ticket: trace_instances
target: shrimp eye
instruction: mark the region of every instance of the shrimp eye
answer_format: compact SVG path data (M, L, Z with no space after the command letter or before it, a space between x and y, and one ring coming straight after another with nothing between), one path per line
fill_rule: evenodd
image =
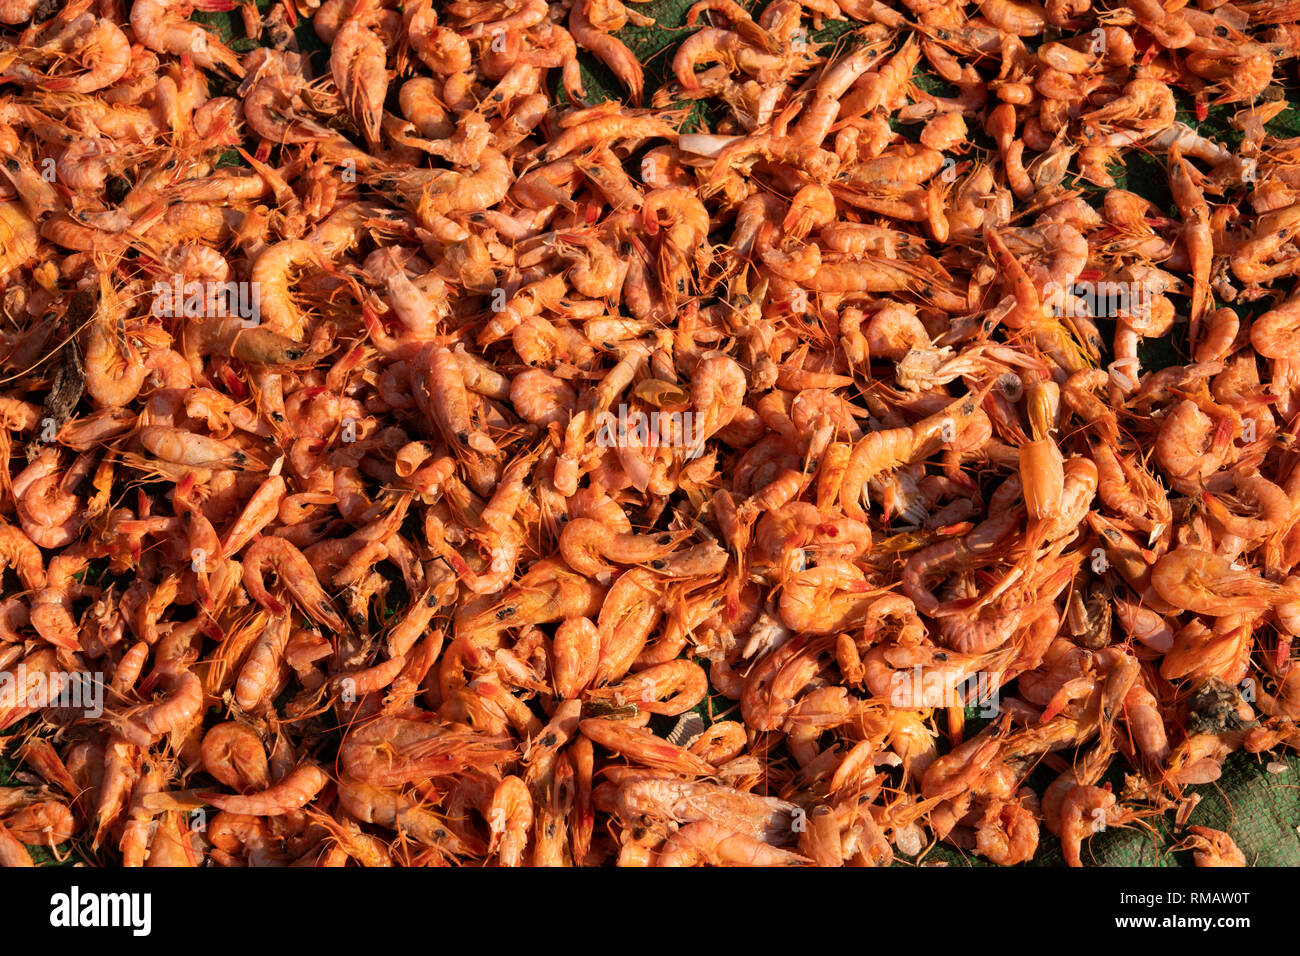
M469 436L467 432L459 432L456 436L457 440L463 445L468 446L469 444Z
M667 534L663 534L657 538L657 543L662 545L666 545L671 543L672 539L671 535Z
M272 412L270 417L273 421L280 422L284 422L284 417L281 413L277 412Z
M545 734L539 741L542 746L547 747L553 746L556 742L556 736L553 732Z
M286 350L286 358L290 361L295 361L303 357L306 351L297 349Z
M516 610L511 606L506 606L496 612L496 616L498 620L503 620L514 615Z
M651 567L656 570L662 570L667 566L667 562L661 559L657 559L650 563Z
M940 652L935 654L935 660L945 662L948 660L948 656L944 652Z

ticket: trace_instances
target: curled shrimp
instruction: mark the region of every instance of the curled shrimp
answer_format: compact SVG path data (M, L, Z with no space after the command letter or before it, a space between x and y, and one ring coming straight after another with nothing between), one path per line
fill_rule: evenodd
M1151 572L1151 585L1162 598L1173 606L1216 617L1240 612L1245 609L1264 609L1280 602L1288 594L1283 586L1275 584L1248 570L1236 570L1229 561L1221 556L1191 547L1183 547L1171 551L1156 562Z
M190 55L196 64L207 70L225 69L237 77L244 77L244 71L237 55L208 31L186 19L192 10L219 11L228 8L224 0L142 0L131 8L130 23L137 38L155 52Z
M302 808L329 783L329 776L318 766L308 763L296 768L283 779L264 790L239 796L232 796L215 793L204 793L204 799L224 812L261 816L280 816Z
M809 862L807 858L795 852L770 845L747 835L728 830L713 822L702 821L689 824L676 832L665 843L658 853L657 865L674 867L692 865L705 861L718 865L763 866L792 866L805 865Z

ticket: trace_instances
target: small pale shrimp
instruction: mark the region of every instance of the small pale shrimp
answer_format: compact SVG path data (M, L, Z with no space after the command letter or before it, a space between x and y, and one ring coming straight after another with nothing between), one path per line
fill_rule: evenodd
M715 157L706 192L719 192L742 171L751 167L760 160L785 163L801 170L814 182L825 183L831 181L839 170L841 164L838 155L813 145L803 144L789 138L783 138L770 135L755 135L742 138L724 147Z
M296 768L283 779L263 790L239 796L235 796L205 791L202 796L207 802L225 812L255 816L279 816L291 813L307 805L330 781L329 776L316 764L308 762Z
M288 612L282 603L267 589L264 578L266 568L275 570L280 584L288 590L305 613L320 624L337 632L346 632L347 626L337 612L331 599L322 587L308 559L290 541L280 537L262 537L247 548L242 563L245 587L252 598L276 615L284 615Z
M67 805L56 799L47 799L25 804L8 815L4 823L10 834L26 845L54 849L76 834L78 825Z
M386 50L383 40L369 26L367 20L374 8L375 0L357 0L351 14L339 30L331 44L330 62L331 74L346 107L361 128L373 152L379 148L382 110L388 87L388 74L386 68Z
M14 478L11 486L23 532L38 546L48 548L62 548L72 543L85 520L85 514L81 499L66 490L68 485L75 485L74 472L61 468L57 446L47 446L28 467L24 469Z
M1130 689L1124 700L1125 719L1136 745L1143 755L1157 766L1163 766L1170 752L1164 721L1160 713L1157 700L1141 682L1137 682Z
M690 36L678 46L672 61L673 72L679 84L688 92L701 88L695 69L702 64L719 61L734 62L735 54L745 43L739 34L712 27L705 27Z
M553 423L563 424L576 406L576 392L568 382L542 369L528 369L515 376L510 383L510 401L515 410L523 419L531 424L544 427Z
M814 98L803 111L797 124L790 134L797 141L817 145L826 138L841 110L841 102L844 95L862 75L880 60L880 51L871 44L866 44L827 65L819 78ZM759 30L769 47L774 42L766 32ZM735 23L738 32L745 21L737 19Z
M420 380L416 390L418 403L429 409L430 416L453 448L459 453L469 449L486 454L494 454L497 448L485 431L474 424L470 398L461 364L449 348L429 345L423 350L417 362Z
M1296 345L1300 345L1300 296L1293 296L1253 321L1250 327L1250 340L1253 347L1264 357L1275 359L1285 358L1295 354Z
M231 443L195 433L168 425L145 425L139 432L140 442L151 454L164 461L193 468L223 467L244 464L246 460L244 453Z
M124 739L146 749L152 742L165 735L184 728L201 719L204 703L204 694L201 682L191 671L185 670L165 677L166 697L126 720L120 733Z
M819 566L795 572L784 585L779 604L781 618L787 627L800 632L823 634L842 629L861 616L877 596L862 571L849 561L841 559L826 559Z
M643 568L634 568L620 574L610 587L605 601L599 608L582 612L584 616L597 615L596 623L599 635L600 650L593 682L597 685L620 679L631 668L643 651L662 615L660 603L654 598L661 588L656 573Z
M409 78L401 87L399 93L399 105L403 115L423 137L430 140L450 136L454 130L454 120L438 99L438 84L427 76Z
M453 773L471 767L489 767L515 757L514 744L507 738L477 733L458 725L451 725L435 719L421 720L384 716L367 721L350 730L340 747L339 758L344 770L353 779L378 787L395 786L443 773Z
M644 825L664 821L686 824L709 821L759 839L777 839L789 829L795 805L777 798L761 796L714 784L657 778L631 780L619 786L616 813L629 824Z
M446 217L455 214L476 212L496 206L507 194L512 178L512 170L510 160L493 147L485 147L480 154L473 173L459 178L448 188L439 191L428 199L428 215Z
M676 716L696 706L707 693L707 676L697 664L684 660L674 660L640 670L616 685L607 685L591 695L601 697L612 696L636 704L643 711L668 716Z
M566 561L576 572L598 579L611 575L615 568L600 559L604 557L622 564L647 564L653 568L677 547L679 535L671 533L641 535L633 533L613 533L602 523L594 519L578 518L568 522L561 533L559 548Z
M44 221L43 230L59 220L51 217L62 211L62 205L54 187L37 167L26 146L22 151L8 157L0 167L0 173L7 177L31 217L39 222Z
M943 444L950 443L982 413L977 396L969 396L911 426L873 431L855 445L841 485L840 508L848 516L862 521L867 516L862 501L870 481L880 475L909 464Z
M800 189L791 200L790 210L783 224L787 236L798 241L803 241L810 233L834 222L837 216L834 196L826 186L815 184L810 184Z
M563 257L574 262L568 273L568 278L573 287L584 296L595 299L617 294L623 273L614 252L607 244L588 234L562 234L557 237L556 250Z
M259 532L274 520L285 497L286 487L285 479L279 474L267 477L248 499L241 512L232 523L221 540L220 558L226 558L235 554Z
M468 40L455 30L438 24L437 15L430 0L421 0L409 7L404 7L407 34L412 48L431 71L440 76L447 76L468 71L472 63L472 53Z
M746 732L743 724L737 721L720 721L709 726L697 740L689 746L691 751L706 760L719 766L740 755L747 744Z
M556 630L552 643L552 672L557 694L563 699L576 698L594 679L598 666L600 647L599 633L595 624L588 617L566 619Z
M392 790L382 789L345 776L338 781L338 794L340 803L348 812L359 820L395 830L400 828L413 839L428 846L443 847L453 851L459 848L458 842L440 815L422 804L418 798Z
M976 828L976 852L996 865L1005 866L1014 866L1030 861L1036 852L1039 840L1038 816L1021 803L995 800L990 802Z
M997 28L1013 35L1025 37L1037 36L1042 33L1046 25L1044 10L1036 3L1018 3L1011 0L980 0L977 4L982 15Z
M45 561L38 547L18 528L0 521L0 568L13 568L24 586L29 589L38 590L44 587L46 582Z
M490 37L500 32L526 31L544 21L549 11L545 0L523 0L499 5L490 3L482 4L490 13L475 17L476 22L463 31L468 38L475 39L486 36ZM496 21L490 18L503 10L510 10L509 14Z
M266 625L248 652L241 665L234 684L233 693L235 701L246 713L259 713L264 707L264 703L273 693L282 668L285 648L292 634L288 615L281 615Z
M1236 570L1225 557L1191 547L1181 547L1167 553L1156 562L1151 572L1151 584L1160 597L1174 607L1214 617L1237 614L1250 609L1263 610L1291 597L1285 589L1248 570Z
M1279 532L1292 517L1293 507L1291 500L1281 487L1257 474L1235 478L1236 495L1231 498L1204 493L1203 498L1210 514L1228 533L1242 539L1249 547L1260 543ZM1258 513L1259 517L1242 516L1234 509L1240 507Z
M206 70L216 71L223 68L240 79L245 75L238 56L207 30L187 19L191 10L218 11L226 9L226 4L220 0L140 0L131 6L130 21L134 34L139 41L155 52L190 56L195 64Z
M1233 309L1226 306L1211 312L1203 328L1203 335L1196 345L1195 356L1196 362L1211 362L1225 360L1232 352L1237 342L1241 327L1239 318ZM1250 327L1250 334L1254 345L1254 331L1260 320L1256 320ZM1256 351L1264 354L1257 344Z
M287 240L269 247L257 257L250 273L250 280L259 291L259 330L285 335L299 341L303 340L306 330L306 318L294 303L291 294L291 274L295 267L313 265L319 267L323 265L322 257L316 245L304 240Z
M404 337L403 341L424 341L435 335L446 312L445 288L441 282L427 283L422 287L415 284L407 275L393 251L389 249L386 256L379 257L378 262L367 262L367 274L384 284L388 294L388 301L393 311L409 331Z
M1172 649L1174 642L1174 633L1168 622L1159 614L1150 609L1126 600L1116 600L1115 612L1126 634L1158 653L1167 653Z
M595 743L645 766L693 777L713 775L717 770L712 764L688 750L669 743L646 729L630 726L624 721L591 718L580 721L579 728L581 733Z
M534 811L532 798L527 787L519 777L507 776L499 783L494 791L486 813L491 833L490 853L496 854L502 867L517 867L523 865L524 853L533 821Z
M432 155L439 156L457 166L473 166L491 142L491 130L486 119L478 112L463 113L458 119L454 133L448 137L439 137L432 141L419 144L422 149Z
M730 422L743 404L748 387L743 371L734 359L720 354L700 358L691 376L691 399L696 412L703 420L703 425L697 425L693 452L703 452L705 440Z
M701 821L686 825L669 837L657 855L657 865L667 867L695 866L704 863L719 866L802 866L812 863L808 858L792 851L773 846L747 834L730 830L715 822Z
M999 757L1001 742L996 738L989 736L974 737L934 761L925 772L922 778L922 792L928 798L950 798L970 789L976 789L988 775Z
M82 94L96 92L112 85L124 76L131 62L131 44L120 28L110 20L101 18L95 21L93 25L67 41L76 44L76 55L88 63L89 69L71 76L43 77L39 86L46 89Z
M1266 283L1295 274L1300 267L1300 259L1286 258L1274 263L1270 262L1284 246L1292 242L1300 228L1300 202L1280 210L1262 215L1255 223L1251 238L1241 243L1231 255L1230 263L1233 274L1240 280L1247 283Z
M1175 146L1170 152L1170 190L1184 222L1182 238L1191 262L1193 289L1189 314L1193 336L1197 336L1209 289L1210 275L1213 263L1214 244L1211 232L1209 208L1197 179L1196 171Z
M270 785L265 748L257 734L244 724L231 721L211 727L204 735L201 748L204 769L222 784L237 791L264 790Z
M122 334L120 328L115 328L106 310L102 310L99 317L89 328L85 355L86 387L98 408L119 408L129 405L139 392L149 371L142 356L128 336Z
M584 0L572 4L568 24L568 29L574 42L580 47L594 54L616 77L628 90L633 104L640 107L644 91L644 73L638 57L619 39L594 24L590 18L589 3Z
M1196 867L1247 867L1245 855L1230 836L1222 831L1202 826L1192 825L1187 828L1191 835L1179 843L1179 849L1191 849Z
M1177 786L1210 783L1222 776L1223 762L1231 751L1219 736L1214 734L1199 733L1190 736L1172 752L1166 764L1166 778Z
M967 141L967 126L960 111L946 111L938 114L927 122L921 131L919 139L922 145L933 150L944 152L955 149Z
M899 303L888 303L874 314L868 322L865 334L869 354L897 361L905 357L911 349L932 349L930 337L916 315L914 308Z
M747 724L757 729L772 730L782 726L789 719L798 723L796 699L815 678L832 656L833 643L829 638L806 635L786 642L769 653L749 672L741 698L742 712Z
M1217 423L1190 400L1184 398L1165 417L1156 440L1156 457L1165 470L1174 488L1184 493L1198 493L1203 486L1203 482L1221 468L1232 451L1233 423L1229 416L1222 416Z

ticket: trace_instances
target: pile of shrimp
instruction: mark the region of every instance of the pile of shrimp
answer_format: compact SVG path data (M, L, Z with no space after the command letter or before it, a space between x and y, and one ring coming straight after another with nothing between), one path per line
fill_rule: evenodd
M1300 294L1300 143L1269 132L1300 47L1300 4L1290 0L774 0L754 10L723 0L692 5L657 90L623 38L656 20L616 0L293 0L236 9L246 37L225 43L191 15L235 8L226 0L0 0L0 731L0 757L15 770L0 794L0 865L31 865L34 846L105 865L879 865L922 860L939 841L999 865L1033 860L1045 828L1078 866L1096 830L1194 822L1195 786L1216 780L1228 755L1300 749L1300 676L1291 645L1300 623ZM1247 862L1228 834L1193 825L1182 845L1208 866ZM1214 109L1232 125L1232 149L1179 120ZM1125 167L1168 196L1165 207L1115 185ZM623 99L597 101L582 62L612 74ZM99 704L34 691L86 678ZM1178 352L1166 368L1144 368L1145 339ZM308 24L328 53L297 48Z

